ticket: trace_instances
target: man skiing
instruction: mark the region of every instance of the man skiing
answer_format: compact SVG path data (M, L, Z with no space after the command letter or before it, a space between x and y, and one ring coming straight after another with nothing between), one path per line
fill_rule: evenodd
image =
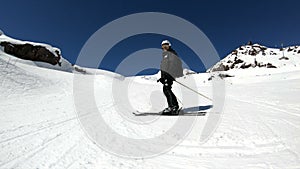
M183 76L183 72L182 63L180 59L177 55L176 51L172 49L171 44L168 40L164 40L161 44L163 52L162 55L162 59L160 67L161 73L161 78L157 80L157 82L161 82L163 85L163 91L168 103L168 108L165 108L162 112L162 114L169 115L175 115L179 114L178 108L179 110L179 108L176 96L174 94L171 89L172 89L172 85L175 80L175 78L181 77Z

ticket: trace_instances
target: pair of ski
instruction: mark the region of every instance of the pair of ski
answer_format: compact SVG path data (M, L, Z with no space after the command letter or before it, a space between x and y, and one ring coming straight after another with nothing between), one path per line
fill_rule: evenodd
M175 114L163 114L163 111L159 112L140 112L138 111L132 113L136 116L205 116L206 114L206 112L204 111L183 111L185 110L181 108L177 111L179 112Z

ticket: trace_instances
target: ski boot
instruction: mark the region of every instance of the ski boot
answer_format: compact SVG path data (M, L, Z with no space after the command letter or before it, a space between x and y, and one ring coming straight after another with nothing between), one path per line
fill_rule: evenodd
M171 115L179 115L179 111L182 109L179 109L179 106L173 106L171 109Z
M179 107L178 106L175 106L166 108L162 111L162 115L178 115L180 110L179 111Z
M160 113L163 115L170 115L171 113L171 108L169 107L167 108L166 108Z

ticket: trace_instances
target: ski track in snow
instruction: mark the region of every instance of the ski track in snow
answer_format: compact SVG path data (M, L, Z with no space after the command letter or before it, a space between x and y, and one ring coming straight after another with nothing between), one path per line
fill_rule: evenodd
M247 168L251 169L266 168L300 168L300 107L298 102L300 98L299 93L300 76L289 79L285 79L288 74L283 74L279 76L261 76L261 82L247 83L247 78L243 78L243 83L235 83L239 80L226 81L226 97L224 110L220 124L213 135L203 144L198 143L196 137L189 137L170 151L152 158L132 159L117 157L101 149L87 137L81 127L74 107L72 91L73 87L72 74L15 63L8 63L0 58L0 82L1 86L0 107L1 116L0 121L0 168L88 168L199 168L211 169L216 168ZM121 117L116 110L116 104L110 96L110 90L103 85L95 90L103 93L102 97L97 98L97 105L102 112L107 123L114 123ZM129 125L127 119L122 119L113 129L124 132L122 134L130 133L136 136L141 135L141 130ZM141 80L136 82L145 96L151 90L161 89L160 85L148 80ZM99 76L97 80L104 84L108 84L112 77ZM208 116L198 117L200 130ZM176 117L160 117L167 125ZM149 128L144 135L154 134L155 128ZM199 91L205 91L207 84L203 85L199 84ZM132 97L141 97L138 88ZM202 104L206 105L210 103L201 99ZM193 75L198 79L203 75ZM148 102L144 100L143 104L148 106ZM141 81L146 82L140 86ZM274 81L268 81L273 77ZM145 91L141 86L149 90ZM93 116L91 113L85 116ZM154 83L158 86L152 87ZM296 72L299 76L300 71Z

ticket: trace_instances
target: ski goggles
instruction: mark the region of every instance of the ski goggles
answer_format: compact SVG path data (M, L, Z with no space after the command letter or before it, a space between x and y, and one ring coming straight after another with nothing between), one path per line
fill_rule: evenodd
M163 44L162 47L162 49L167 49L165 50L169 49L169 45L167 44Z

